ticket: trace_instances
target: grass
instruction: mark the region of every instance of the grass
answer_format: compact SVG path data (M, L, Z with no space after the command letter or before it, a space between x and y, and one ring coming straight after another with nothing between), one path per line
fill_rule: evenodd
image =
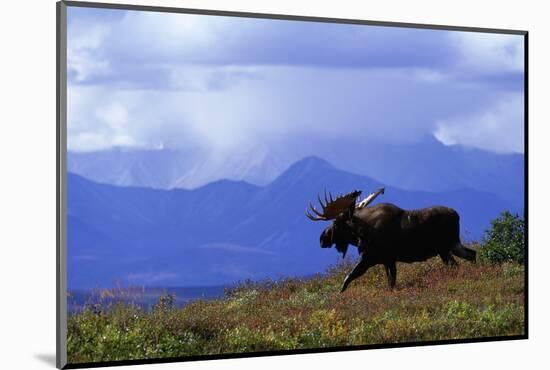
M278 281L246 282L228 291L223 299L195 301L180 309L173 307L171 299L165 297L150 311L126 304L118 304L106 309L91 308L68 317L68 358L70 363L139 359L292 349L301 349L355 345L409 342L519 335L524 334L524 266L517 264L503 264L499 265L462 263L456 268L448 268L435 258L423 263L398 264L397 288L393 291L388 290L383 267L377 266L352 283L346 292L338 293L343 279L352 267L352 262L348 260L320 275L306 280L288 279Z

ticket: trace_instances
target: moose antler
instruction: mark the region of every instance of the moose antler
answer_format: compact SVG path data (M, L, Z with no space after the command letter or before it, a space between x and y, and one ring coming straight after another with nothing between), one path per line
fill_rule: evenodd
M382 187L381 188L374 192L370 194L363 200L359 203L357 204L356 209L360 209L365 207L373 201L378 195L383 194L384 194L386 188Z
M362 191L356 190L347 194L338 196L334 200L330 191L328 197L326 191L324 193L324 198L325 202L323 202L318 194L318 200L322 208L322 212L319 212L310 202L309 204L310 210L306 209L306 217L313 221L326 221L334 219L344 210L356 202L356 200L360 195ZM314 214L313 216L310 211Z

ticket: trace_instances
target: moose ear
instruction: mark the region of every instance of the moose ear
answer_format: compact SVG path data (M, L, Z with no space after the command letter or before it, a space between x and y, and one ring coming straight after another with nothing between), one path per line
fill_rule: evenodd
M354 202L352 203L351 203L347 210L348 214L349 219L350 218L352 217L355 210L355 202Z
M350 213L349 216L351 217L353 214L355 210L356 206L356 201L355 199L350 205L348 209ZM360 196L362 192L360 190L356 190L352 193L356 200Z

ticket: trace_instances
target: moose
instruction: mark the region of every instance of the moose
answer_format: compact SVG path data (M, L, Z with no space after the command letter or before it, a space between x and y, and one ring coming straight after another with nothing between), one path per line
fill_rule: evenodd
M477 252L461 245L459 233L459 215L454 209L441 206L412 210L405 210L389 203L384 203L368 206L377 196L384 193L385 189L381 187L362 201L357 202L362 192L358 190L333 198L332 194L324 194L324 202L317 196L322 210L318 211L310 202L305 215L313 221L333 221L320 235L320 244L322 248L329 248L333 246L345 257L349 244L358 247L360 257L358 262L344 280L341 291L345 291L351 282L361 276L371 267L380 264L384 265L390 289L395 288L397 275L396 262L412 263L425 261L438 255L446 265L457 265L453 255L470 261L475 262Z

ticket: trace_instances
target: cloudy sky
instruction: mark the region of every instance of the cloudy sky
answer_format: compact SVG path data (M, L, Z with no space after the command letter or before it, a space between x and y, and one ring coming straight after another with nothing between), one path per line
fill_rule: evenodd
M523 36L511 35L290 21L68 7L68 148L72 151L96 151L116 147L185 149L195 147L229 154L260 143L266 147L285 141L340 139L372 140L391 143L414 142L431 135L446 145L460 144L500 153L523 152L524 97L523 93L524 61Z

